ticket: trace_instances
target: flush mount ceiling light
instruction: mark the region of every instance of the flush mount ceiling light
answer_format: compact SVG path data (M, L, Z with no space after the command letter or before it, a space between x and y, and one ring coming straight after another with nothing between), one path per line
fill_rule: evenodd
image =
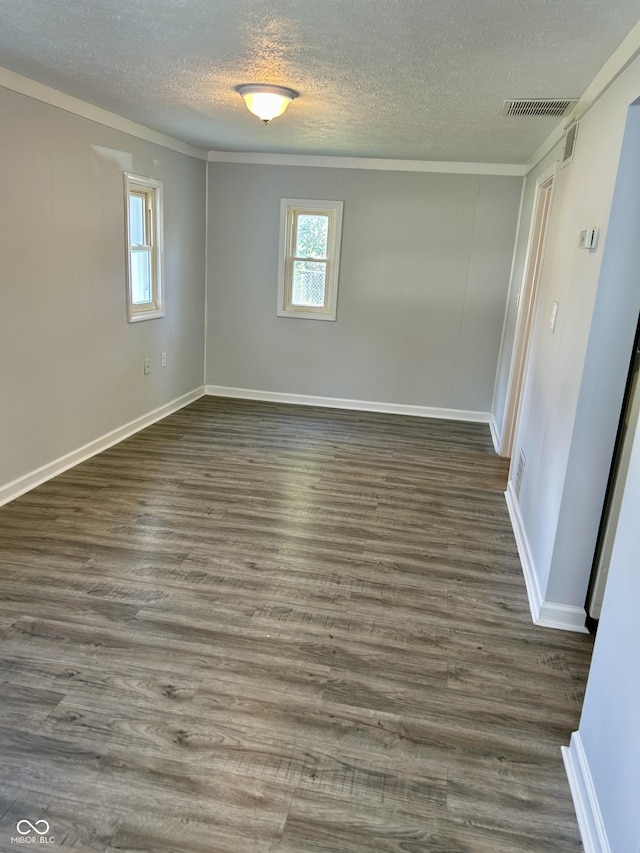
M249 111L261 119L266 126L272 119L284 113L290 102L298 96L298 92L286 87L262 84L244 84L236 87L236 91L242 96Z

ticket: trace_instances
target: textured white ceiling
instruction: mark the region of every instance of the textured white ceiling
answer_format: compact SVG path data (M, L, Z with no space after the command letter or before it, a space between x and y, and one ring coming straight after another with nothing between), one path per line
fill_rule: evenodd
M524 163L557 124L557 119L514 119L499 116L504 98L579 97L639 18L638 0L0 0L0 65L180 139L209 149L437 160ZM294 88L301 94L284 115L266 127L247 112L234 86L254 82L276 83Z

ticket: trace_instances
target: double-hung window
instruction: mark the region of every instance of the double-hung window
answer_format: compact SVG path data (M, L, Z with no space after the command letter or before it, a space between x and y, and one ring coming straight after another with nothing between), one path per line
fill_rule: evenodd
M295 199L281 199L280 242L277 315L310 319L336 320L338 280L343 201Z
M163 258L162 243L163 236L162 221L162 182L153 179L125 173L124 179L125 183L126 236L127 246L126 267L127 289L127 315L130 323L164 316L163 270L162 265Z

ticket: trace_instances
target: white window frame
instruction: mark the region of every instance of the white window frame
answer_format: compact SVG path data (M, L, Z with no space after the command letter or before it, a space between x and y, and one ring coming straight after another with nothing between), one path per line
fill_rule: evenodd
M342 201L283 198L281 202L280 215L280 236L279 251L277 316L284 317L336 321L343 205ZM292 300L293 272L294 260L307 260L295 256L296 238L294 231L298 215L307 213L312 214L323 214L329 216L327 255L326 259L307 258L311 261L326 263L325 300L323 307L293 305Z
M155 179L124 172L126 262L126 282L127 318L130 323L159 318L165 316L163 246L163 183ZM151 298L149 302L141 303L133 303L132 252L148 252L151 259ZM131 194L144 196L147 221L147 243L142 245L132 245L130 225L130 198Z

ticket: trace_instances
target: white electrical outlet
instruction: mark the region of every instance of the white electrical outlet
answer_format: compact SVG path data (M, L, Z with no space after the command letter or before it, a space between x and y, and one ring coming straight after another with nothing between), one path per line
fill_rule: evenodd
M148 375L150 372L150 360L148 357L144 359L144 375Z
M167 353L162 351L161 356L161 366L162 368L166 367L167 363Z

